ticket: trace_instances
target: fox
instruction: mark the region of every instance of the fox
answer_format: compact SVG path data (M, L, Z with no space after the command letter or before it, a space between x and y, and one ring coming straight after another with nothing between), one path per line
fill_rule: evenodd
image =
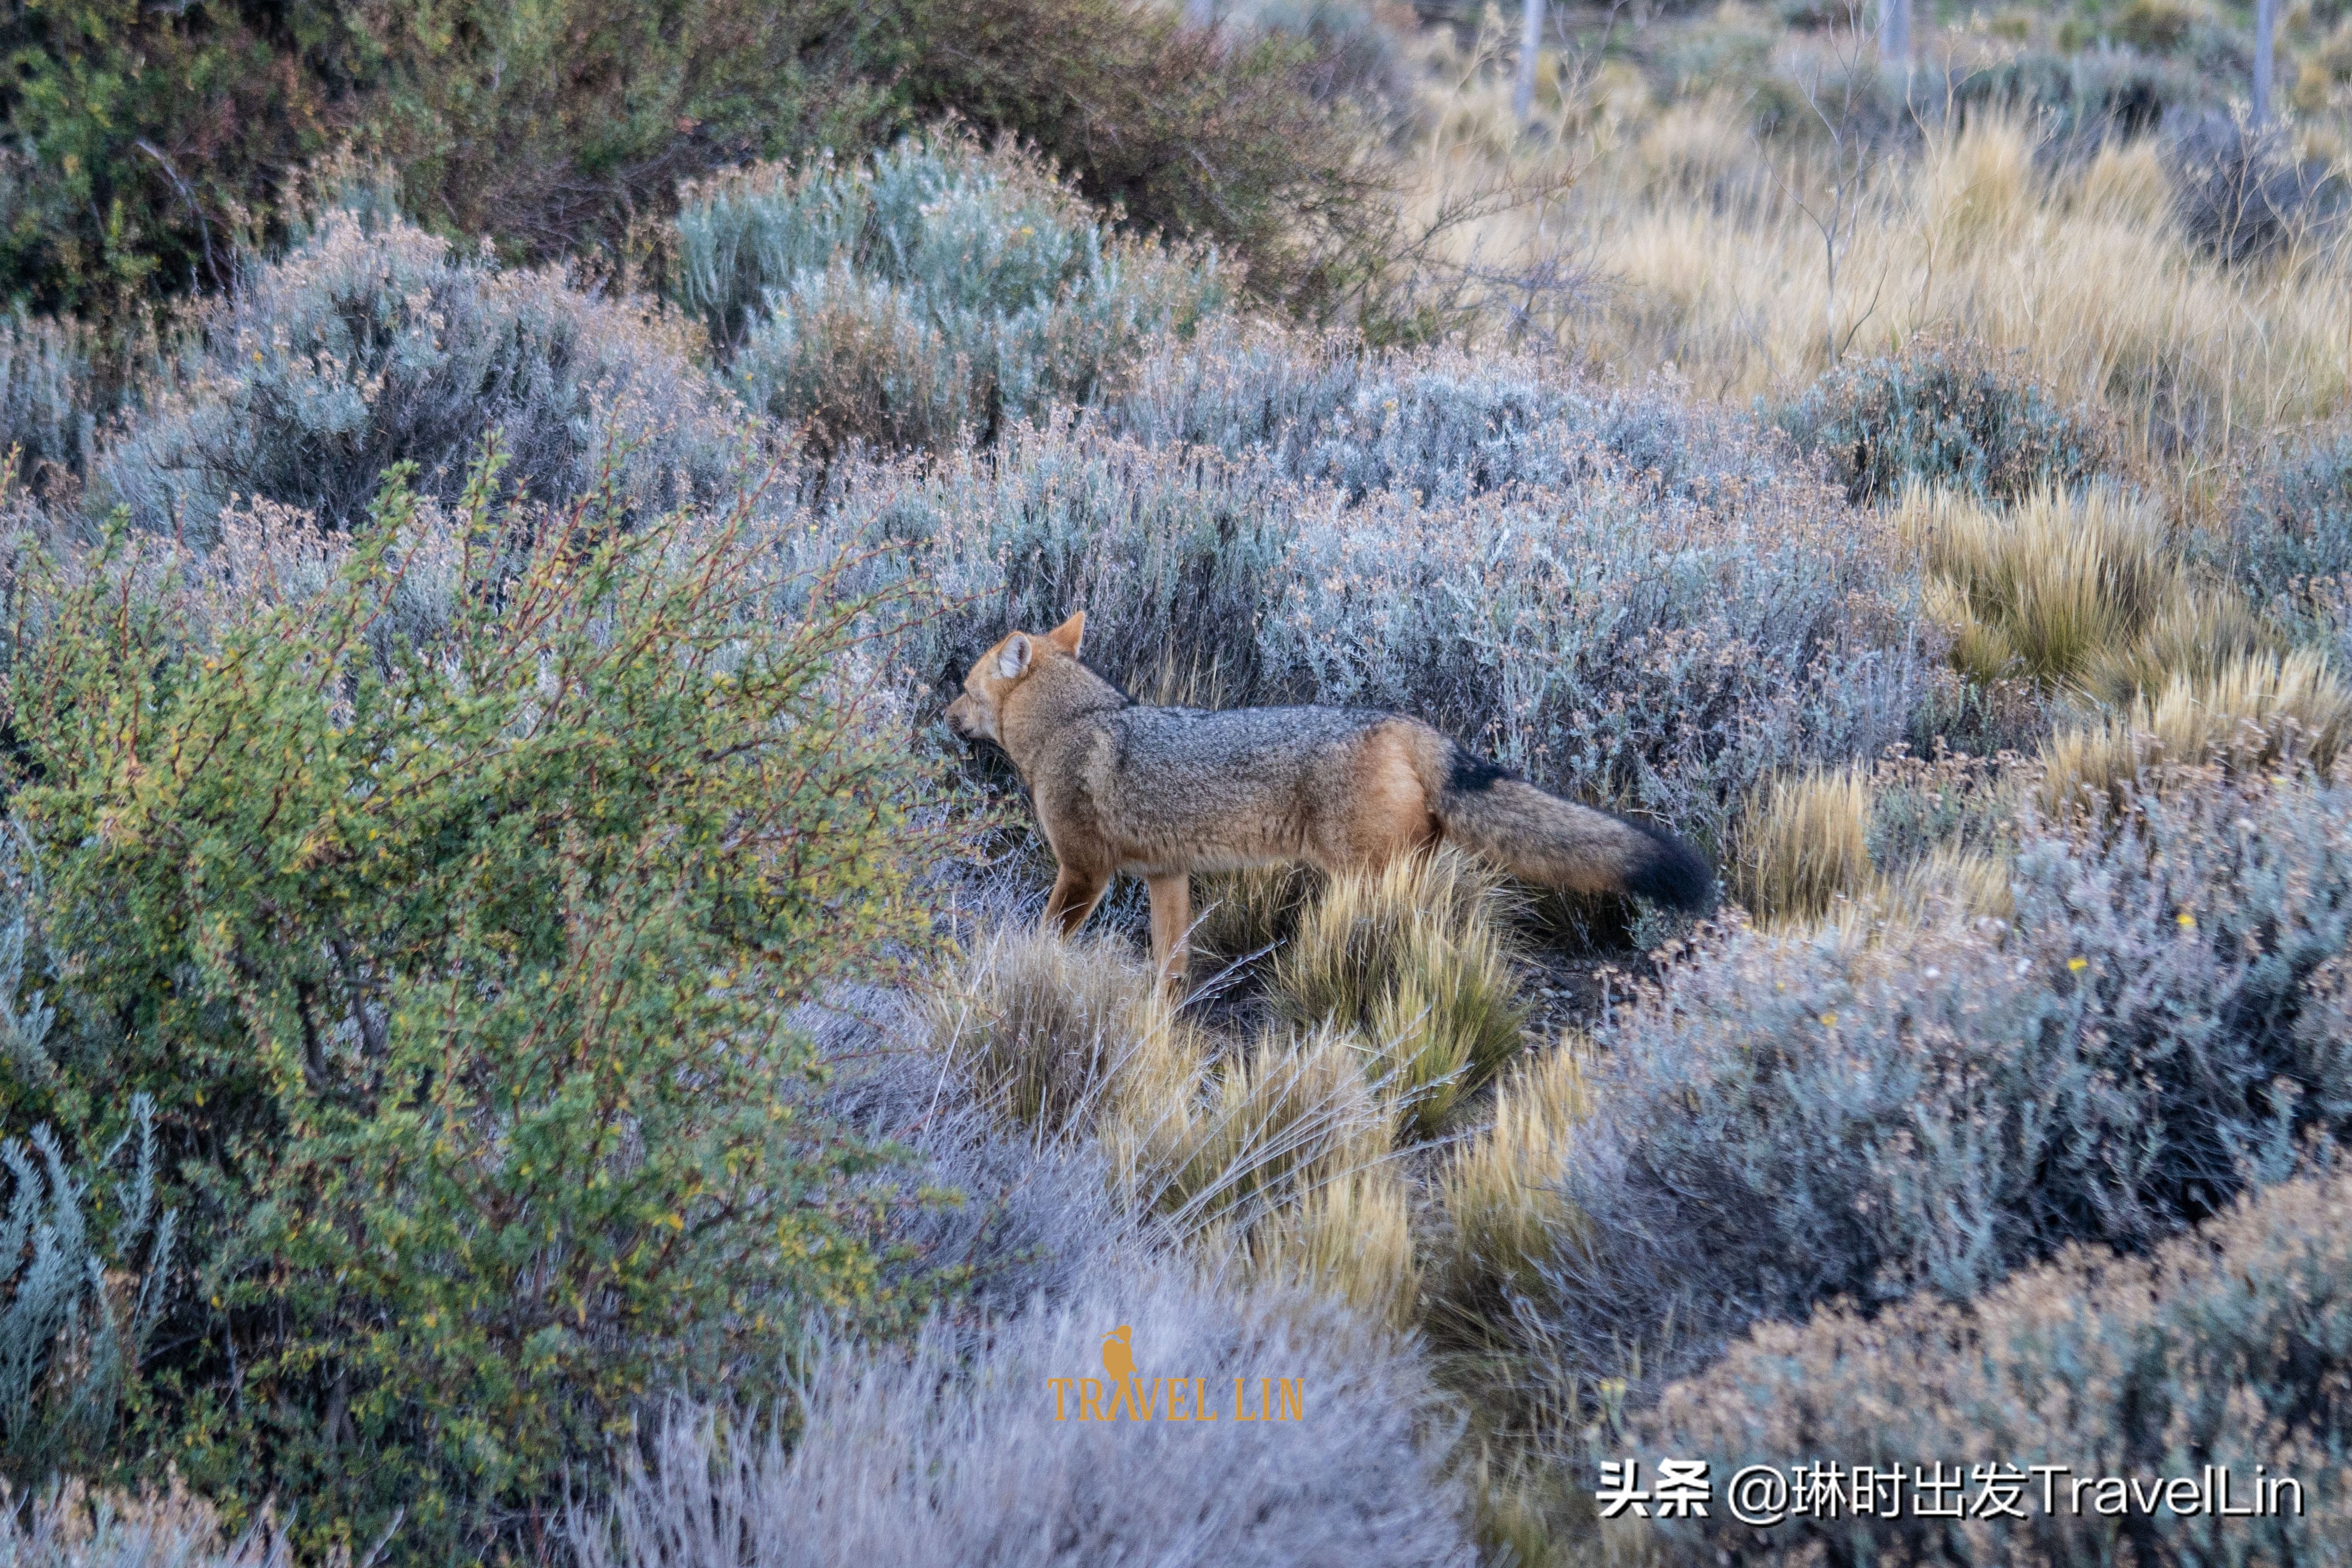
M1022 777L1058 870L1043 914L1043 930L1073 936L1094 911L1115 874L1139 875L1149 889L1152 963L1160 985L1181 995L1187 974L1192 875L1304 863L1328 874L1381 869L1395 859L1453 843L1484 856L1526 881L1566 890L1634 894L1682 910L1702 911L1711 903L1715 877L1706 861L1673 834L1552 795L1413 718L1379 710L1307 706L1212 710L1142 705L1080 659L1087 618L1081 608L1050 632L1012 631L974 662L943 719L965 742L991 742L1006 753Z

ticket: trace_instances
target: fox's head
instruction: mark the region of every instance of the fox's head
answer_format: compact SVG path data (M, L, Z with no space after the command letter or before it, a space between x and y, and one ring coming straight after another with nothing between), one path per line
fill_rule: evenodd
M982 656L966 676L962 693L949 705L943 717L952 732L966 740L1004 743L1002 723L1005 704L1017 690L1060 660L1076 661L1085 631L1085 611L1078 611L1054 630L1041 634L1014 631Z

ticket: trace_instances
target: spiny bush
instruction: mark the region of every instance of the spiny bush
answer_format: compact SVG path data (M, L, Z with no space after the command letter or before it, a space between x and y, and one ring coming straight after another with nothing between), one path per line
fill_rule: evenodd
M0 1059L0 1092L81 1157L111 1146L137 1094L152 1096L195 1279L166 1305L122 1463L172 1463L204 1492L297 1504L302 1542L363 1545L404 1510L392 1550L404 1561L504 1551L562 1485L594 1484L609 1435L651 1389L775 1362L808 1312L878 1321L896 1310L853 1180L881 1155L796 1110L790 1086L813 1059L787 1009L824 981L880 971L928 926L904 895L905 859L940 848L908 817L922 775L874 730L849 627L864 607L784 575L736 512L625 529L608 503L560 527L497 505L494 458L448 513L394 485L319 585L260 584L226 616L203 611L209 562L134 531L53 568L48 633L11 668L5 715L23 750L13 803L42 856L41 936L58 973L58 1017L37 1058ZM451 589L438 622L404 621L404 574L438 566Z
M2054 394L1975 344L1928 342L1889 356L1834 369L1774 417L1803 447L1822 453L1856 503L1888 500L1914 484L1960 489L1982 500L2016 501L2041 489L2076 487L2114 470L2119 460L2115 433L2095 412L2062 406Z
M1171 253L1159 244L1120 237L1038 163L1009 147L986 154L967 141L919 137L846 172L824 159L794 170L771 164L728 174L689 189L677 221L682 300L731 351L732 373L748 403L787 423L805 424L823 450L856 441L890 448L991 440L1006 422L1041 418L1048 408L1089 404L1115 386L1134 347L1156 331L1185 331L1223 302L1229 288L1213 256Z
M240 496L305 509L332 527L357 523L392 467L410 463L419 493L453 501L466 487L471 458L492 432L507 454L507 489L559 507L594 489L611 488L630 518L695 500L723 504L744 450L723 400L689 364L678 323L576 290L559 272L504 270L398 221L372 226L348 211L328 211L312 235L278 262L250 264L233 294L206 310L198 347L152 411L103 453L95 467L91 509L127 508L137 527L211 542L221 512Z
M802 1568L856 1560L930 1568L982 1561L1013 1565L1105 1562L1465 1568L1475 1560L1460 1535L1458 1488L1443 1475L1448 1425L1423 1373L1391 1335L1350 1311L1279 1292L1236 1292L1197 1286L1165 1266L1140 1266L1054 1309L965 1330L937 1321L908 1353L833 1339L822 1345L792 1398L790 1443L750 1416L680 1410L655 1432L648 1466L634 1461L610 1514L574 1510L567 1528L586 1568ZM1160 1418L1081 1421L1080 1397L1117 1386L1101 1376L1106 1333L1126 1327L1139 1389ZM1236 1422L1226 1398L1235 1376L1301 1378L1305 1419ZM1203 1378L1218 1418L1168 1419L1161 1402L1179 1379Z
M289 1568L293 1561L290 1535L265 1521L232 1538L215 1509L174 1482L167 1491L128 1495L91 1490L79 1481L63 1481L20 1503L0 1487L0 1568Z
M2180 228L2190 243L2223 263L2245 265L2326 242L2352 205L2352 189L2326 160L2297 157L2276 129L2260 129L2231 112L2210 112L2194 119L2168 139L2168 163L2174 186L2174 206Z
M1435 1131L1458 1099L1488 1079L1518 1050L1528 1011L1517 994L1504 928L1508 910L1494 875L1456 851L1398 859L1381 870L1336 876L1301 916L1297 929L1276 960L1272 986L1279 1006L1301 1023L1334 1022L1367 1038L1405 1125L1424 1136Z
M1801 939L1734 934L1600 1032L1606 1064L1563 1191L1586 1227L1548 1261L1543 1298L1564 1355L1586 1367L1621 1365L1634 1344L1653 1375L1690 1368L1757 1318L1791 1318L1834 1296L1868 1307L1923 1289L1965 1300L2072 1239L2141 1247L2216 1211L2246 1186L2285 1175L2301 1135L2352 1126L2352 1037L2327 1029L2322 1004L2352 930L2352 803L2341 788L2208 780L2102 831L2039 833L2015 857L2013 926L1943 923L1860 944L1834 929ZM1659 1342L1670 1318L1682 1342Z
M116 1426L163 1308L173 1261L177 1210L156 1211L157 1148L151 1096L132 1096L130 1127L80 1174L70 1169L51 1129L37 1125L27 1145L0 1139L0 1162L13 1189L0 1231L0 1453L13 1474L36 1475L73 1463L96 1465ZM125 1145L136 1143L131 1170L119 1175L115 1168ZM93 1223L106 1206L115 1210L111 1226L95 1235Z
M1966 1306L1920 1300L1874 1316L1832 1309L1801 1325L1762 1324L1704 1374L1669 1389L1633 1438L1643 1451L1709 1458L1717 1474L1814 1455L1904 1474L1925 1458L1966 1475L1972 1466L2064 1466L2074 1478L2200 1476L2208 1464L2231 1472L2232 1506L2247 1509L2257 1473L2296 1479L2303 1506L2224 1524L2231 1560L2340 1563L2347 1559L2339 1520L2352 1421L2336 1392L2352 1371L2352 1243L2342 1222L2352 1180L2337 1173L2288 1183L2252 1197L2142 1259L2075 1246ZM1865 1561L1995 1564L2029 1540L2036 1561L2068 1565L2112 1563L2122 1542L2157 1560L2207 1561L2214 1541L2191 1516L2158 1509L2127 1521L2098 1513L2112 1499L2068 1508L2072 1478L2058 1477L2059 1506L2000 1536L1949 1529L1907 1507L1901 1517L1796 1518L1771 1531L1762 1560L1802 1560L1829 1542ZM1667 1561L1716 1562L1728 1531L1671 1524ZM1758 1536L1740 1531L1738 1551L1757 1552Z

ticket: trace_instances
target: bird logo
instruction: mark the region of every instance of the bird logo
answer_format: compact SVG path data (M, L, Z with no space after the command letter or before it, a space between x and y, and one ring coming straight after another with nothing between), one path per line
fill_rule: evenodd
M1101 1360L1106 1372L1114 1381L1115 1386L1137 1376L1131 1351L1131 1330L1129 1325L1121 1325L1103 1337L1101 1348Z

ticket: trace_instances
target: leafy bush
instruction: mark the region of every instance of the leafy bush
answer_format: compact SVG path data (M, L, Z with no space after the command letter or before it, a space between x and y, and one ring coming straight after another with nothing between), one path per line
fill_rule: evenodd
M847 173L821 161L796 172L771 165L721 176L688 193L678 220L682 300L706 321L715 342L733 346L732 372L748 402L785 423L808 423L822 450L853 439L888 447L948 446L965 438L990 440L1007 421L1041 419L1049 406L1091 404L1118 381L1124 361L1149 332L1187 329L1223 301L1227 287L1212 257L1171 256L1158 245L1118 237L1042 166L1009 149L984 155L966 142L911 139Z
M102 1452L162 1310L176 1227L176 1211L156 1212L156 1143L152 1099L142 1093L131 1100L131 1127L94 1161L99 1174L110 1176L124 1145L136 1142L133 1170L110 1196L118 1214L104 1238L92 1235L91 1182L71 1171L50 1128L34 1127L29 1144L0 1140L0 1158L13 1187L5 1217L0 1219L0 1452L13 1474L37 1474L69 1459L88 1461Z
M1441 1478L1444 1426L1426 1382L1395 1341L1353 1315L1279 1294L1233 1295L1193 1286L1165 1267L1145 1266L1054 1309L961 1332L935 1322L908 1353L831 1341L795 1389L792 1443L750 1419L679 1409L654 1437L651 1466L632 1468L609 1517L575 1510L568 1530L586 1568L700 1568L718 1562L768 1568L879 1560L920 1568L983 1561L1012 1565L1084 1562L1468 1566L1454 1488ZM1303 1379L1305 1419L1235 1423L1229 1404L1214 1425L1163 1419L1080 1423L1075 1389L1057 1424L1052 1378L1100 1378L1106 1333L1127 1328L1137 1375L1156 1402L1158 1378L1204 1378L1216 1409L1236 1376Z
M2008 1563L2029 1542L2035 1561L2067 1565L2113 1563L2125 1544L2141 1561L2344 1563L2340 1519L2352 1421L2341 1397L2352 1337L2352 1242L2341 1222L2352 1182L2340 1173L2277 1185L2141 1259L2074 1247L1966 1307L1923 1300L1873 1318L1830 1310L1802 1326L1762 1325L1704 1375L1671 1389L1638 1428L1643 1450L1710 1459L1718 1477L1753 1462L1783 1468L1816 1456L1909 1475L1912 1466L2064 1466L2074 1478L2200 1476L2207 1464L2231 1471L2232 1507L2248 1508L2256 1474L2294 1477L2305 1489L2303 1509L2226 1521L2217 1536L2206 1521L2160 1510L2126 1521L2068 1506L2070 1477L2055 1478L2060 1506L1998 1534L1949 1529L1906 1508L1905 1517L1796 1518L1763 1536L1738 1534L1743 1558L1805 1560L1827 1543L1862 1562ZM1667 1560L1716 1563L1731 1530L1673 1524Z
M274 571L236 580L234 551L196 558L135 532L57 571L48 634L12 668L7 716L25 752L15 804L43 854L42 934L59 973L58 1019L38 1054L0 1062L0 1085L19 1114L50 1121L68 1152L108 1148L139 1093L152 1096L197 1289L168 1303L125 1466L171 1462L201 1490L299 1505L302 1541L361 1546L404 1508L394 1550L409 1560L506 1550L564 1481L593 1484L610 1433L652 1389L774 1363L810 1310L867 1322L894 1311L855 1178L877 1152L798 1112L790 1084L813 1060L784 1009L828 977L856 974L926 928L903 896L903 858L939 847L905 817L919 775L871 730L845 627L863 609L782 577L741 517L623 529L609 502L569 531L493 504L494 462L450 512L393 487L356 537L281 536Z
M1823 454L1856 503L1888 500L1913 482L1965 489L1980 500L2014 501L2041 488L2076 486L2113 469L2119 459L2114 433L2093 411L2063 408L2052 393L1973 344L1929 342L1894 355L1833 369L1774 419L1803 447Z
M313 235L280 261L252 267L234 295L205 313L200 347L153 412L103 454L96 466L93 505L127 507L137 527L212 540L222 510L241 496L306 509L338 528L358 522L390 468L411 463L422 493L454 501L487 433L496 432L506 452L509 489L556 506L611 484L632 515L722 494L739 450L721 402L687 362L685 338L670 322L577 291L554 271L511 271L455 256L447 244L397 221L373 228L350 211L329 211Z
M1617 1365L1635 1344L1650 1374L1674 1376L1759 1318L1791 1318L1834 1296L1868 1307L1922 1290L1965 1300L2072 1240L2141 1248L2218 1210L2244 1187L2286 1174L2300 1134L2352 1125L2352 1038L2328 1022L2352 926L2352 800L2341 787L2207 786L2158 802L2105 837L2044 833L2021 846L2013 869L2015 923L1890 929L1870 948L1836 931L1776 940L1738 932L1612 1021L1601 1037L1606 1066L1564 1190L1586 1225L1555 1254L1545 1287L1551 1331L1582 1365ZM1659 1343L1669 1320L1685 1339Z

